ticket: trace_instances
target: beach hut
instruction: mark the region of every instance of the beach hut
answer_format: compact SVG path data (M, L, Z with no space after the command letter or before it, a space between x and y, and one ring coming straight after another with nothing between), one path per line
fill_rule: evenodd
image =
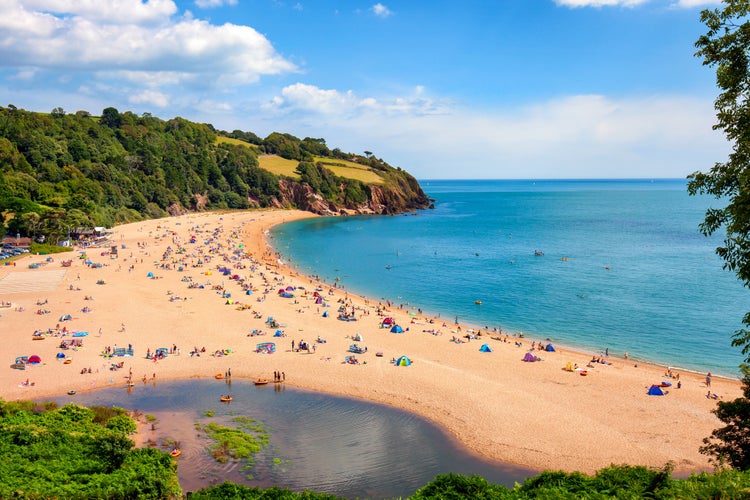
M649 389L647 393L648 395L653 396L662 396L665 394L659 385L653 384Z
M402 356L396 360L395 365L396 366L409 366L411 365L411 361L408 357L404 356Z
M395 325L389 330L393 333L403 333L403 331L404 331L402 327L398 325Z
M482 352L492 352L492 350L488 344L484 344L480 347L479 351Z
M523 360L525 362L535 362L539 360L540 359L531 352L527 352L524 357Z

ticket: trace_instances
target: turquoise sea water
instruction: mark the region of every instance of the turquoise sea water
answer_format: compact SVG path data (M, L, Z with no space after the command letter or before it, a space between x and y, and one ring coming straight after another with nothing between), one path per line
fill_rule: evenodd
M275 248L300 271L343 286L350 291L454 320L480 327L502 327L505 332L523 331L529 338L545 339L598 354L608 348L610 353L700 371L736 376L742 357L738 349L730 347L731 334L741 326L741 318L750 308L750 290L743 288L714 252L723 235L707 238L697 230L706 208L719 202L709 198L689 197L683 180L441 181L420 181L425 192L436 200L434 209L419 211L416 215L318 218L285 224L273 230Z

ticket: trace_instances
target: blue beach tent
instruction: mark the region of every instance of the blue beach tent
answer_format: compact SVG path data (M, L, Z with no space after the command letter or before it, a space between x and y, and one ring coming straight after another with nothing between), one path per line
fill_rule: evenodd
M479 351L482 352L493 352L488 344L484 344L480 347Z
M657 385L652 385L648 391L648 395L655 396L662 396L665 394L664 393L661 388Z
M394 325L391 329L390 331L394 333L403 333L403 328L398 325Z
M554 346L550 343L549 345L548 343L545 349L548 352L555 352L555 350Z
M405 356L402 356L396 360L395 365L396 366L410 366L411 362L409 358Z

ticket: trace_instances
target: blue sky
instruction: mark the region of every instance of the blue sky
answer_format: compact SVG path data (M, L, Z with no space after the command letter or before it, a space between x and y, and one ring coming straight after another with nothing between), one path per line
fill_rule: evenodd
M731 149L720 133L714 130L715 72L695 57L694 43L705 30L698 17L702 9L719 7L718 1L692 0L484 0L447 1L269 0L2 0L0 10L0 98L22 109L47 112L58 106L69 112L86 110L97 116L106 106L165 118L180 117L212 124L218 129L251 131L263 137L274 131L326 139L328 146L359 153L367 150L422 179L453 178L638 178L682 177L724 160Z

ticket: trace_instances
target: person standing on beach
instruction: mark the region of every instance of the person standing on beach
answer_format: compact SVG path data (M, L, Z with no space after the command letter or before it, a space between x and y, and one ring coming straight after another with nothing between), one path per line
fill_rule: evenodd
M705 382L707 387L711 388L711 374L709 371L706 376Z

